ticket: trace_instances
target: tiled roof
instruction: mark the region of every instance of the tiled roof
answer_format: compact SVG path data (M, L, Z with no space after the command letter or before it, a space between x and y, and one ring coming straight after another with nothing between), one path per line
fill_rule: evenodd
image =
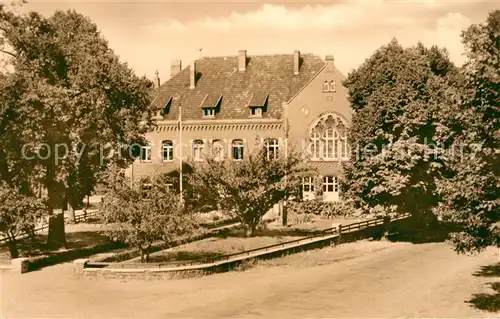
M172 99L168 114L164 115L165 120L178 120L179 104L182 103L182 120L201 120L204 116L200 106L215 105L220 97L219 110L215 115L215 119L246 119L250 118L249 105L256 103L264 103L267 95L267 108L261 117L280 119L282 111L282 103L287 101L308 83L321 69L324 65L323 59L310 54L301 54L301 63L299 75L293 75L293 54L285 55L247 56L247 65L245 71L238 71L238 56L222 57L206 57L196 60L197 81L194 89L189 89L190 79L190 67L185 68L178 74L160 86L157 90L158 95L154 103L156 108L163 109L171 97Z

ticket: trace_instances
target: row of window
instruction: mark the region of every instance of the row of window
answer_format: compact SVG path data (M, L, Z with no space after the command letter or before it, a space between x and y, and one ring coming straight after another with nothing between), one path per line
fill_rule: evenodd
M330 193L335 192L339 192L339 185L338 178L333 176L324 176L323 179L323 192L327 192ZM303 177L302 189L304 193L313 192L315 191L315 182L314 177Z
M335 81L325 81L323 85L323 92L336 92L336 85Z
M251 117L262 117L263 112L263 108L261 107L251 107L250 110ZM204 108L203 111L203 117L208 118L214 118L216 114L216 109L214 108Z
M326 130L322 136L315 132L311 135L311 139L309 149L311 159L316 160L321 159L328 160L345 159L349 157L349 147L346 134L342 136L335 130L331 128ZM174 149L172 140L167 140L162 142L161 147L162 161L174 161ZM207 146L202 140L194 140L192 143L192 155L193 159L199 161L203 160L203 155ZM244 144L242 140L237 139L232 141L231 146L231 155L232 159L237 160L243 159L244 153ZM225 150L224 143L220 140L214 140L210 146L213 157L217 160L225 158ZM277 139L269 139L265 141L269 158L274 158L278 156L279 143ZM152 147L150 143L142 147L141 156L141 161L151 161Z
M207 147L206 143L202 140L194 140L192 143L192 156L195 161L202 161ZM217 160L221 160L225 158L225 151L224 142L220 140L215 140L209 145L212 157ZM231 158L234 160L242 160L244 157L244 142L240 139L236 139L231 142ZM174 151L173 142L170 140L166 140L161 142L162 157L163 161L174 161ZM272 159L278 156L279 143L277 139L272 138L265 141L268 159ZM141 161L147 162L151 161L152 145L149 143L141 148Z

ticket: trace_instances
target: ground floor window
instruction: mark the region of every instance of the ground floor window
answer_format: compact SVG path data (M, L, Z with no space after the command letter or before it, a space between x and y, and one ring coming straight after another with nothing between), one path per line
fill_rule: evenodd
M147 142L146 145L142 146L141 149L141 161L146 162L150 162L151 160L151 151L152 147L150 142Z
M339 182L337 177L333 176L329 175L331 176L323 176L323 200L328 201L335 201L339 200Z
M302 191L303 199L306 200L310 200L314 199L315 196L314 191L315 178L313 177L304 177L302 183Z

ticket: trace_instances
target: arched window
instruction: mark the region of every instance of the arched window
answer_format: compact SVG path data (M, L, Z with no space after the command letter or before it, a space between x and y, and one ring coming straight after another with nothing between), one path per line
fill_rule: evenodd
M348 138L346 133L344 132L345 133L341 134L340 141L340 157L343 159L349 159L350 156L349 151Z
M330 127L325 130L325 131L323 135L323 157L326 159L336 159L338 156L339 139L339 135L338 131L331 127Z
M152 145L151 147L151 142L148 141L145 145L141 147L141 161L146 162L150 162L151 160L151 151Z
M214 140L212 143L212 155L215 160L222 160L224 157L224 148L223 144L221 140Z
M242 160L244 155L244 144L242 140L233 140L232 143L232 156L234 160Z
M170 140L166 140L162 142L162 151L163 161L173 161L173 142Z
M325 81L323 85L323 92L329 92L330 90L330 86L328 82L329 81Z
M330 84L330 92L336 92L336 85L335 81L331 81Z
M312 159L319 159L321 156L321 148L320 135L315 131L311 134L310 139L310 155Z
M266 147L267 157L268 160L272 159L276 159L278 156L279 143L277 139L273 138L269 139L266 139L265 143Z
M196 161L203 161L204 142L201 140L194 140L193 143L193 159Z
M313 123L309 130L309 148L312 160L345 160L349 159L349 147L347 137L347 126L345 120L334 114L326 114L318 119L315 123Z

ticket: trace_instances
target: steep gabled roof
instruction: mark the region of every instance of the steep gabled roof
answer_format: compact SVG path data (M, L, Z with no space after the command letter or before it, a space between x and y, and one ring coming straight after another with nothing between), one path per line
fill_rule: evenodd
M238 56L220 57L206 57L196 60L196 85L194 89L189 89L190 79L190 67L186 68L162 85L157 90L157 98L153 103L158 108L163 108L171 98L170 112L164 116L166 120L177 120L179 107L182 102L182 120L202 120L202 112L200 106L213 105L218 102L219 112L215 114L215 119L249 119L249 103L263 103L267 95L267 108L261 117L280 119L282 114L282 103L287 101L309 82L321 69L324 65L323 60L317 56L302 53L300 71L298 75L293 75L293 54L287 55L247 56L247 65L245 71L238 71Z

